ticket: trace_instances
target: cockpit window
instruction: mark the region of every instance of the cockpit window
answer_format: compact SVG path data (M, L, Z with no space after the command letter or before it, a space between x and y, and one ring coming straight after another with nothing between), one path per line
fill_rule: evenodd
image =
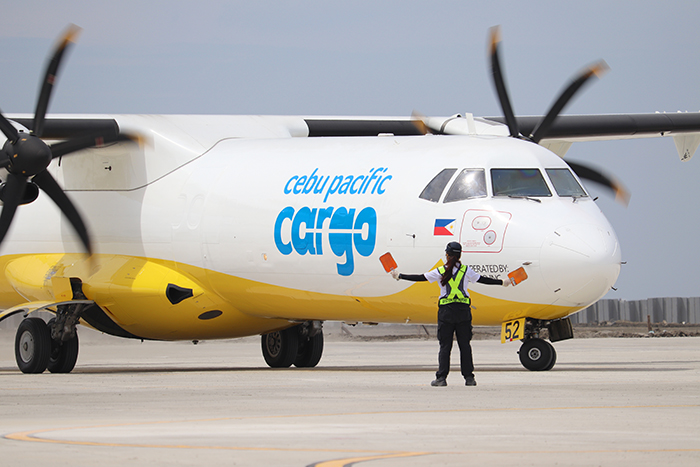
M444 200L444 203L454 202L479 197L483 197L487 195L485 176L483 169L464 169L458 176L450 188Z
M560 168L556 169L545 169L557 193L561 197L585 197L587 194L569 170L565 168Z
M541 173L538 169L491 169L491 173L494 196L510 196L541 197L550 197L551 193Z
M419 198L437 203L439 200L447 184L457 170L456 168L450 168L448 169L444 169L432 179L432 180L424 189Z

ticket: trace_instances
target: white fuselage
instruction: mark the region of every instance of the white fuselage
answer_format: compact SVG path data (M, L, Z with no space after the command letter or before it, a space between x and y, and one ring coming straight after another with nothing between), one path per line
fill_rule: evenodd
M470 289L489 300L481 320L479 303L475 302L475 324L496 324L518 315L554 319L586 307L604 295L614 283L620 271L620 248L613 228L590 197L560 197L544 169L568 168L558 156L535 144L502 136L441 136L329 138L298 138L293 124L254 126L245 135L227 134L226 120L209 124L203 119L151 117L121 117L118 121L124 131L137 131L145 136L145 145L122 144L83 151L52 165L50 169L86 219L98 255L118 255L166 260L198 272L195 279L207 290L229 302L239 311L253 316L358 321L428 321L411 318L409 289L413 283L393 281L377 258L390 251L403 273L424 273L439 264L447 241L460 241L464 247L462 260L484 275L502 279L512 270L524 266L529 279L513 289L475 284ZM21 207L2 249L2 255L28 255L81 251L76 235L44 193L34 203ZM530 197L494 196L490 169L539 169L552 196ZM443 202L450 185L462 169L484 169L487 194L454 202ZM435 176L445 168L457 170L440 197L432 201L418 197ZM351 298L359 303L357 311L350 304L328 309L335 297ZM239 281L231 288L223 278Z

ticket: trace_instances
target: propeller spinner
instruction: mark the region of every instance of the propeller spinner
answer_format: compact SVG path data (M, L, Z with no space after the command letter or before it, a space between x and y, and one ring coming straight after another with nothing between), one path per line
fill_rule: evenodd
M53 159L84 149L118 141L123 141L133 139L114 131L88 134L49 146L42 140L45 118L58 71L65 52L80 31L79 27L71 25L61 37L47 66L41 88L30 133L19 132L0 111L0 130L8 138L0 154L0 168L6 169L8 173L7 179L0 187L0 198L4 203L0 217L0 243L4 239L19 205L34 201L38 194L37 186L50 197L65 215L79 236L88 254L92 253L90 238L86 227L76 208L47 169Z

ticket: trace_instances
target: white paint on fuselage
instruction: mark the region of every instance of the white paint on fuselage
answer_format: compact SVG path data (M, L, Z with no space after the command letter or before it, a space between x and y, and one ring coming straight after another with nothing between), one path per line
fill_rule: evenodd
M463 262L479 266L498 279L524 264L530 279L514 289L473 285L482 294L511 301L583 307L601 298L614 283L620 268L620 248L611 225L591 198L560 198L546 177L552 196L531 200L491 196L489 169L498 168L567 168L559 157L538 145L510 138L491 136L438 136L351 138L292 138L304 135L299 118L262 119L254 117L190 117L120 116L120 129L145 135L146 143L141 149L130 143L83 152L64 159L61 168L53 161L51 170L80 210L92 234L96 252L167 259L255 281L298 290L364 297L377 297L396 293L411 285L407 281L395 282L385 273L377 257L390 251L404 273L423 273L441 260L446 242L463 240L465 213L477 210L504 214L501 250L464 254ZM2 250L4 254L81 251L70 226L43 193L35 203L21 207ZM315 211L314 220L321 210L354 209L355 217L366 207L376 212L376 239L370 255L360 254L354 239L365 240L370 236L368 225L330 232L326 219L318 229L301 228L305 236L312 230L314 253L282 252L275 240L275 225L285 207L295 214L304 208ZM424 187L444 168L485 168L490 196L451 203L434 203L418 198ZM300 180L313 176L328 177L328 185L337 177L354 181L345 194L330 192L330 185L319 193L303 193L311 186ZM436 219L456 219L455 236L436 236L433 232ZM340 254L334 252L328 236L333 233L349 234L350 241ZM279 235L284 245L291 245L291 219L283 219ZM351 274L347 274L349 252L352 256ZM345 264L345 276L338 271Z

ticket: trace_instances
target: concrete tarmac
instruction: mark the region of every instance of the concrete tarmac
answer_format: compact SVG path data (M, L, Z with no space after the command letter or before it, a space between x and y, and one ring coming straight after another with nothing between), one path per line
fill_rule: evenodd
M327 340L324 355L317 369L267 369L260 353L259 338L198 343L143 342L91 337L82 330L79 362L71 375L23 375L14 362L12 335L3 333L0 340L0 464L4 466L48 465L57 466L189 465L366 466L503 465L700 465L700 338L576 339L557 343L558 363L551 372L531 372L522 368L517 358L518 343L502 344L493 340L473 341L478 387L465 387L457 366L453 366L446 388L434 388L429 385L435 374L438 344L431 340L369 341ZM452 363L458 364L456 344Z

